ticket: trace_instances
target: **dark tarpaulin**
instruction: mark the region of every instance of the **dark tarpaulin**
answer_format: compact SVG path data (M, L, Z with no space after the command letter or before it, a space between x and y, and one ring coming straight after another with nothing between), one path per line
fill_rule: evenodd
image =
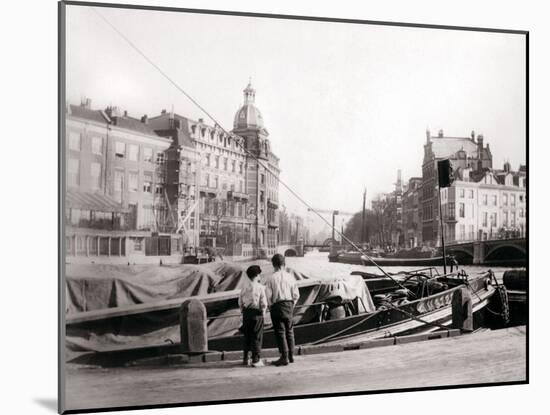
M180 298L207 294L215 291L215 287L221 277L210 270L194 265L157 266L145 265L132 266L118 265L77 264L67 264L66 272L67 314L79 312L147 303L165 299Z
M83 311L126 306L134 304L153 303L163 300L198 296L201 300L209 298L209 294L216 292L228 292L229 298L207 303L209 338L238 334L241 321L237 300L240 289L250 283L243 266L226 262L217 262L205 265L187 265L167 266L67 265L67 290L68 316L77 316ZM103 351L118 347L137 347L179 342L179 317L177 308L97 321L67 325L66 345L69 359L76 353L84 351ZM299 281L300 295L295 314L295 324L302 324L314 321L319 317L320 306L299 307L305 305L323 302L332 297L338 296L344 300L360 298L360 311L374 311L374 306L367 288L360 276L345 276L328 280L312 280L302 273L287 269ZM266 318L266 328L271 326L268 312Z

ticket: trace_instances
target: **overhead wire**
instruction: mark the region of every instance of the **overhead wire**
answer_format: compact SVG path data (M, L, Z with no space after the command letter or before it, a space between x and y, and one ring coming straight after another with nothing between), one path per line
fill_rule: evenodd
M392 277L368 255L350 239L337 229L331 225L329 221L325 218L310 205L277 175L273 173L269 167L265 165L256 155L247 150L243 144L236 140L237 143L245 153L257 161L258 165L262 167L274 177L276 181L286 189L299 201L311 211L314 213L338 235L367 259L387 277L399 286L412 293L409 289L404 286ZM227 136L235 136L222 126L213 115L208 112L202 105L189 94L150 58L133 42L104 16L94 7L90 9L95 13L133 49L149 63L154 68L171 84L196 106L222 130Z

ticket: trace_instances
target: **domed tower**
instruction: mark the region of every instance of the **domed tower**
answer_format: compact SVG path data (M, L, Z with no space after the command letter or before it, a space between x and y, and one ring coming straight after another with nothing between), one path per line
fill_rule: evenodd
M254 230L251 234L259 255L272 255L278 240L278 195L279 159L273 154L268 137L269 133L265 127L262 114L255 104L256 91L250 81L243 91L244 97L243 105L237 111L234 118L233 133L243 138L246 151L246 165L245 174L246 192L248 196L248 206L247 210L249 219L254 219Z
M253 87L250 81L247 86L243 91L244 97L244 103L235 114L233 128L234 133L244 138L245 142L245 148L261 159L267 159L269 154L269 141L267 138L269 134L264 125L262 114L255 104L255 99L256 91Z

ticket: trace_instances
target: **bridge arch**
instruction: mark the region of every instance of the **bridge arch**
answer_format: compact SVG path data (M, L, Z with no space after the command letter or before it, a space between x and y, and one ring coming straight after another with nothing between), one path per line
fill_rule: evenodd
M454 255L457 261L460 265L465 265L472 264L473 260L473 251L466 248L467 247L463 247L457 246L459 247L454 247L450 249L446 252L447 254L448 255Z
M492 260L499 260L503 259L507 260L514 259L521 259L526 257L527 252L525 247L519 245L513 244L501 244L503 245L498 245L489 250L485 256L485 261Z
M287 257L295 257L297 256L297 252L296 250L292 248L289 248L284 251L284 256Z
M328 246L333 243L336 244L338 243L331 238L327 238L323 243L323 245Z

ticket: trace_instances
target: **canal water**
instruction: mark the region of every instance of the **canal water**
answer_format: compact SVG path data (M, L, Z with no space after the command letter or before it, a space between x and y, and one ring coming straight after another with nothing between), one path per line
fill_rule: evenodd
M383 274L377 267L329 262L328 257L328 253L316 251L307 252L304 257L290 257L286 258L287 266L299 271L312 278L325 279L348 275L353 271L360 271L378 274ZM476 266L469 265L467 266L459 266L459 269L464 269L468 275L472 275L492 269L495 273L498 280L501 281L504 271L514 269L511 267L498 267ZM261 261L247 262L246 265L254 263L260 265L264 274L270 273L272 269L270 262L267 260L259 260ZM417 266L415 267L384 267L384 270L389 273L396 273L402 271L410 271L421 268ZM436 267L440 273L443 273L443 267Z

